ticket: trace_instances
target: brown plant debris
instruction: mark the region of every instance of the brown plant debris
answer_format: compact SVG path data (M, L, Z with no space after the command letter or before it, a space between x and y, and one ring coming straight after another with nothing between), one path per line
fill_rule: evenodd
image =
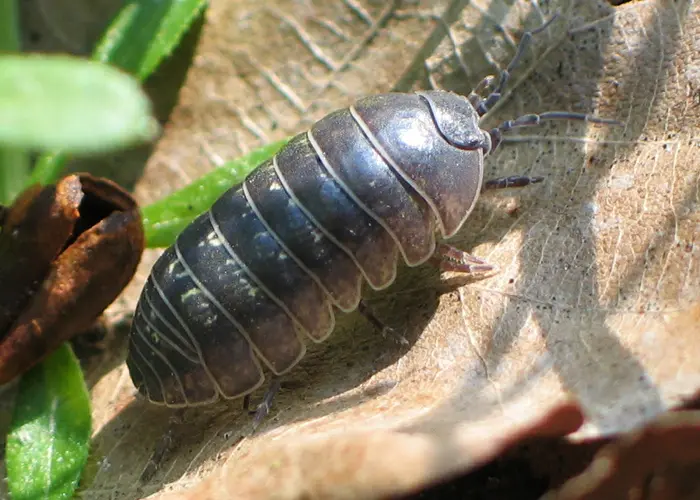
M137 204L129 194L111 181L85 174L67 176L54 185L43 187L37 185L27 189L6 212L0 233L0 359L0 384L7 383L36 364L61 344L89 327L130 281L140 260L144 245L143 229Z
M601 449L584 472L566 482L561 488L546 495L543 500L628 500L645 499L649 500L664 499L669 500L698 498L700 491L700 480L696 474L700 469L700 411L679 411L666 414L644 428L622 436Z
M435 432L406 429L366 430L335 432L299 441L295 444L269 442L252 447L232 458L224 468L191 490L157 496L159 500L179 500L204 498L212 500L234 498L242 500L253 499L379 499L413 490L438 479L444 474L453 474L482 465L522 440L542 436L560 436L576 430L582 422L582 415L575 403L563 402L543 412L523 413L516 419L497 417L471 425L460 425ZM486 432L494 438L488 441L481 439Z

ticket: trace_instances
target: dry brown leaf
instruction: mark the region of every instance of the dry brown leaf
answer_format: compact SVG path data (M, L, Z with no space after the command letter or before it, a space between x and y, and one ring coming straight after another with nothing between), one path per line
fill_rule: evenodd
M697 498L700 493L700 484L696 475L700 465L700 411L681 411L664 415L647 427L624 436L603 448L595 457L587 469L580 475L570 480L556 492L550 492L542 500L610 500L643 498L648 499L666 499ZM688 475L694 475L694 481L687 484Z
M359 430L345 429L308 438L294 446L285 440L271 440L253 447L246 453L236 457L235 463L226 464L195 489L183 492L158 495L159 500L181 500L198 498L251 500L260 498L293 499L301 498L378 499L401 492L409 492L456 472L484 464L514 444L527 438L564 435L577 429L583 420L579 409L574 403L562 403L541 414L524 412L515 419L504 415L479 422L470 422L434 433L415 432L404 428ZM391 450L391 453L377 453L377 450ZM492 436L488 441L484 435Z
M515 74L511 92L486 120L489 126L524 113L557 109L589 111L626 121L621 130L566 123L531 131L505 146L486 163L488 177L525 173L547 176L544 183L527 189L485 196L454 243L500 266L499 274L467 285L426 268L406 271L389 291L371 296L377 314L411 340L407 349L382 339L361 318L344 318L331 340L315 348L290 377L298 385L279 394L271 415L255 437L239 440L251 423L237 403L188 411L173 432L174 444L151 480L140 486L137 481L169 425L170 412L134 399L132 386L123 366L102 378L93 389L95 447L83 494L87 498L134 498L195 485L211 474L245 492L268 485L293 484L289 498L304 492L401 493L479 465L525 437L538 434L550 418L576 398L588 418L576 439L613 435L640 426L699 390L700 335L673 322L693 313L700 286L698 242L700 86L700 6L687 0L640 0L615 8L601 0L362 1L315 2L220 0L211 4L196 56L177 107L136 192L144 203L159 198L219 163L261 144L299 131L328 112L363 95L395 88L407 91L415 78L463 91L508 63L523 27L534 28L545 19L537 4L560 11L562 20L537 37L533 54ZM139 277L112 314L131 310L152 260L146 258ZM575 429L572 419L549 430L560 435ZM339 470L355 473L342 476L344 490L332 489ZM258 498L274 498L280 489L257 490ZM221 496L214 478L202 486ZM467 53L461 60L453 55L455 46ZM268 474L276 464L287 474Z

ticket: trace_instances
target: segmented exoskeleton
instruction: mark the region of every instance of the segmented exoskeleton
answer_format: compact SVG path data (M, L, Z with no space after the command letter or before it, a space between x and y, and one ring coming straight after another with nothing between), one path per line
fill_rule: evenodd
M483 182L484 158L500 145L502 133L514 127L536 125L544 119L573 119L607 123L612 121L562 111L524 116L488 131L479 128L479 118L499 99L510 73L535 33L550 23L524 36L513 60L486 99L478 95L493 82L486 78L469 97L438 91L373 95L323 118L246 177L245 182L230 189L186 229L155 263L136 309L129 346L128 366L134 383L151 401L172 406L194 405L248 395L264 382L263 365L276 375L284 374L298 363L305 353L304 337L318 343L329 337L335 325L334 310L353 312L361 303L363 281L379 291L393 283L399 259L414 267L433 259L443 263L443 267L467 272L490 270L489 264L435 241L437 231L447 240L462 227L483 189L528 185L542 178L516 177Z

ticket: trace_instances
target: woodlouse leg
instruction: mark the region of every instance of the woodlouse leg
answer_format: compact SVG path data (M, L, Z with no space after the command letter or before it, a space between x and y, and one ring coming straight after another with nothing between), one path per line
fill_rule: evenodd
M377 330L379 330L384 338L390 336L400 344L405 345L409 344L408 340L399 332L383 323L380 319L379 320L363 299L358 305L358 312L364 316L366 320L372 324Z
M495 269L495 267L483 260L455 247L440 242L437 247L435 252L430 262L435 265L441 270L458 272L467 274L480 273L491 271Z
M504 177L492 179L484 182L482 187L482 191L498 189L502 189L524 187L533 184L542 182L545 177L537 176L532 177L528 176L510 176L508 177Z
M257 405L256 409L251 410L250 405L250 395L244 396L243 403L243 409L251 415L254 415L253 424L253 432L255 430L269 413L271 408L272 401L281 388L281 383L280 379L276 377L272 377L269 385L265 393L261 402Z
M489 75L479 82L475 88L469 93L468 99L473 108L478 111L483 108L484 99L483 95L486 91L490 91L491 88L496 80L496 77L492 75ZM484 113L480 113L479 112L480 116Z

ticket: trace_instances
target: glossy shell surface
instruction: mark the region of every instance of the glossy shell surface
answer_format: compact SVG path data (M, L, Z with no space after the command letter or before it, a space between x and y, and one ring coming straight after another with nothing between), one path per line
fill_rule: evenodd
M332 113L295 138L272 159L258 166L243 182L223 194L208 211L197 218L158 259L146 283L135 312L127 362L133 380L139 391L155 403L176 407L211 403L220 397L235 398L251 393L264 382L263 367L279 376L293 368L305 354L305 341L322 342L333 332L337 310L349 312L358 308L364 282L378 291L393 284L400 258L409 266L421 265L435 253L437 230L448 239L460 229L473 208L482 187L484 154L491 148L489 134L478 127L478 114L465 97L437 91L412 94L383 94L362 99L352 106Z

